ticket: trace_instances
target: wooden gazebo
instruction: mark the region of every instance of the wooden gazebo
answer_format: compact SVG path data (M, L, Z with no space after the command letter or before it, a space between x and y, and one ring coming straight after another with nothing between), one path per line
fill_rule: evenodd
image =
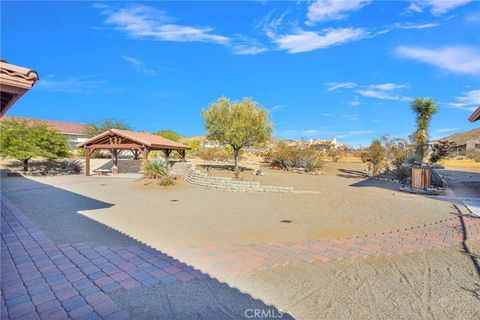
M167 160L173 151L178 152L182 159L185 160L185 151L191 149L191 148L180 143L159 136L146 133L115 129L111 129L107 131L91 138L77 145L78 148L85 148L85 154L86 164L85 171L87 176L90 175L90 157L95 150L104 149L111 151L113 159L115 165L117 165L118 157L120 153L126 150L131 152L136 160L140 154L142 154L144 160L148 160L149 152L154 150L163 151Z

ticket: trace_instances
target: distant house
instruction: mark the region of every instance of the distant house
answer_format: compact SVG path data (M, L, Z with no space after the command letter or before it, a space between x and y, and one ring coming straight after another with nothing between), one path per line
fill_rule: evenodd
M59 133L67 137L70 146L73 150L77 149L76 145L87 140L88 136L87 131L88 133L89 126L85 124L70 122L51 120L38 119L22 117L6 116L2 120L12 119L22 121L28 121L26 122L33 125L44 124L49 128L54 129Z
M39 77L36 71L7 63L4 59L0 59L0 92L1 98L0 119L14 103L38 81Z
M480 119L480 105L472 114L468 119L470 122L474 122Z
M319 150L324 150L332 148L335 149L341 146L337 141L335 136L330 140L310 140L310 146L314 146Z
M456 150L456 155L464 155L470 151L480 150L480 128L476 128L471 130L455 134L438 139L440 141L446 141L453 142L457 145Z
M336 140L336 137L334 137L330 140L314 140L314 139L298 141L292 140L288 140L290 141L286 143L290 146L296 146L305 148L312 147L313 147L319 150L326 150L331 148L335 149L343 145Z

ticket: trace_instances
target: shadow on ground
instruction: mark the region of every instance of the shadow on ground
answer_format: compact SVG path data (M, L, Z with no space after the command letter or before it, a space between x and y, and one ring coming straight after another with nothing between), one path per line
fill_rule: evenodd
M123 309L129 311L131 319L248 319L255 313L264 315L262 319L272 319L281 315L283 319L293 319L293 317L257 299L207 275L202 279L197 279L186 282L177 281L169 284L159 284L152 288L140 286L127 290L122 288L108 295ZM6 197L51 240L56 244L81 242L93 246L143 246L143 244L121 233L80 214L79 211L84 211L107 208L114 205L45 184L21 176L4 178L1 185L2 195Z
M341 169L337 169L342 173L338 173L337 176L345 178L360 179L365 178L368 176L362 171L357 170Z

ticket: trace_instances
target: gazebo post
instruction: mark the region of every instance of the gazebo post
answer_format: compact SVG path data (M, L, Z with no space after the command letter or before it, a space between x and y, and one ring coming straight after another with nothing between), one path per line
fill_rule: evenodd
M117 166L118 162L118 150L116 149L112 149L110 150L112 157L112 161L115 166Z
M163 151L165 155L166 162L169 163L169 158L172 150L168 149L164 149Z
M147 162L148 161L149 151L147 147L144 147L142 151L143 155L144 162Z
M178 150L179 153L181 157L181 159L184 163L186 160L186 151L184 150Z
M90 148L85 147L85 172L86 176L90 176Z

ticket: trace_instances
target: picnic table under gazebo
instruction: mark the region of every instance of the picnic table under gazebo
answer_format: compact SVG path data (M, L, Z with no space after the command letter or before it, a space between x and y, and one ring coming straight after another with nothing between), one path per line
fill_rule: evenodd
M131 151L135 159L142 155L144 161L148 160L148 156L151 151L163 151L167 160L173 151L177 151L183 161L185 158L185 151L191 148L180 143L165 138L160 136L147 133L130 131L117 129L111 129L82 142L76 146L85 149L85 172L87 176L90 175L90 159L93 152L97 150L111 150L114 165L117 165L119 154L124 151Z

